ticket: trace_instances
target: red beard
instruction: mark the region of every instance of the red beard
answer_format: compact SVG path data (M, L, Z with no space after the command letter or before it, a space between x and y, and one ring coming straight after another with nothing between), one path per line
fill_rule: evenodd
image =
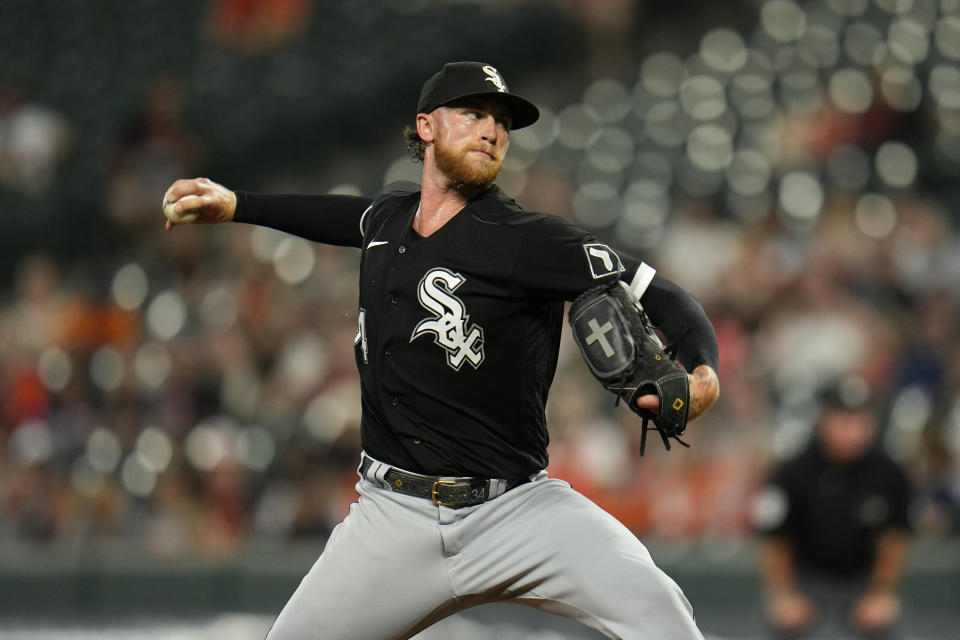
M481 188L492 184L501 170L503 161L496 151L491 149L468 148L460 151L455 150L444 144L438 139L434 146L436 164L439 170L459 188ZM483 150L493 158L484 160L470 152L475 149Z

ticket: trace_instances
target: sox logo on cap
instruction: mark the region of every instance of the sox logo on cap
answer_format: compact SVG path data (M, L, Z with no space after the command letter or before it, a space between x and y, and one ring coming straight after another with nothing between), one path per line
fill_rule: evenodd
M498 91L502 93L507 91L506 85L499 73L497 69L490 65L486 65L481 68L487 76L488 76L485 81L490 82L496 87Z

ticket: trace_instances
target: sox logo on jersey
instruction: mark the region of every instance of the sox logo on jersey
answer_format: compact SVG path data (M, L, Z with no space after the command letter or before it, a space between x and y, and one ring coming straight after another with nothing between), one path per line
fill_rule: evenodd
M469 323L469 316L461 299L452 294L467 280L462 276L439 266L427 272L419 283L417 291L420 304L434 315L419 321L411 336L410 341L429 333L435 334L434 342L445 350L448 365L458 372L465 360L476 370L484 360L484 346L483 330L479 325Z
M623 272L625 270L621 260L617 254L605 244L599 243L588 243L583 245L590 271L593 279L599 279L614 274Z

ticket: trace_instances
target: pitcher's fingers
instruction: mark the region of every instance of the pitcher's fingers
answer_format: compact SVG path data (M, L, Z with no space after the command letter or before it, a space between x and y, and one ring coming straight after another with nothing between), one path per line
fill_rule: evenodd
M639 396L636 401L636 405L640 408L655 411L659 410L659 399L658 395L648 394Z
M203 186L199 179L195 178L191 179L178 179L169 187L165 195L165 201L170 202L174 202L186 195L196 195L203 192Z
M174 209L177 213L181 213L195 210L203 208L215 203L215 197L210 194L186 194L177 201Z

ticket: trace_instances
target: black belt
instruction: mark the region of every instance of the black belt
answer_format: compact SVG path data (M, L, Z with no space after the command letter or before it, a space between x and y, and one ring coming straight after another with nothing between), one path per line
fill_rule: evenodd
M435 504L455 509L476 505L499 496L516 487L529 482L529 478L513 480L490 479L470 477L460 477L428 476L410 473L390 466L383 476L383 485L393 491L407 495L432 500ZM367 472L376 462L364 455L359 471L361 476L368 479Z

